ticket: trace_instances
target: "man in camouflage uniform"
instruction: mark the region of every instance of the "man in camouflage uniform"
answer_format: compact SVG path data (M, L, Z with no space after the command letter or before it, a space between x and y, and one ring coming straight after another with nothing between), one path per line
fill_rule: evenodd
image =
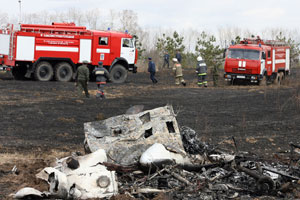
M78 67L77 72L77 91L79 96L82 96L82 91L84 91L87 98L89 98L90 95L89 94L87 86L88 84L90 73L88 67L87 68L88 61L84 60L82 65Z
M184 86L186 86L186 84L183 78L183 72L181 64L178 62L177 58L173 58L172 60L174 63L173 72L174 70L175 80L175 84L178 85L181 83Z
M100 61L98 64L98 66L93 70L93 74L94 72L96 77L96 82L98 89L96 96L96 97L101 99L105 99L104 91L103 88L106 83L106 82L109 78L109 73L103 66L103 62Z
M199 57L198 55L197 59L197 63L196 72L198 76L198 85L200 88L203 84L205 88L206 86L207 88L207 82L206 78L207 74L207 68L206 64L200 55Z

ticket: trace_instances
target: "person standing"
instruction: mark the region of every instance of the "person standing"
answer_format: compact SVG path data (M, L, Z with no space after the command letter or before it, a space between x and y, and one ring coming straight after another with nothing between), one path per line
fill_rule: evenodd
M207 88L207 82L206 78L207 74L207 67L205 62L201 56L198 56L197 59L197 63L196 72L198 76L198 85L200 88L203 84L205 88L206 86Z
M149 57L148 60L149 61L148 64L148 71L150 74L150 79L152 80L153 84L156 84L158 82L156 78L155 79L156 67L154 62L153 62L151 57Z
M96 82L98 90L97 91L96 98L105 99L104 89L103 91L103 89L105 85L107 80L109 80L109 72L103 66L103 62L99 61L101 62L98 62L98 66L93 70L94 75L95 73L96 78Z
M166 51L164 55L164 59L163 68L164 68L166 64L169 69L169 59L170 57L167 51Z
M178 61L178 63L181 63L182 58L181 55L180 51L178 49L175 56L175 57Z
M90 97L87 86L88 86L89 77L90 75L89 68L87 67L88 63L88 61L84 60L82 65L78 67L77 72L77 86L78 96L82 96L82 91L86 92L85 93L85 95L88 99Z
M175 84L178 85L181 83L184 86L186 86L186 84L183 78L183 74L182 65L178 62L177 58L173 58L172 60L174 63L173 72L174 70L175 80Z

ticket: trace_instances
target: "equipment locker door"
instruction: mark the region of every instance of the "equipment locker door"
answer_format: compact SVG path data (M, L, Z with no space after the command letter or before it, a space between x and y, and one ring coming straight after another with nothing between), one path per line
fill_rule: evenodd
M121 47L121 57L125 58L127 60L128 64L134 64L135 56L135 48L133 40L130 38L122 38Z
M17 36L17 45L16 56L16 60L33 61L34 59L35 37L21 36Z
M83 62L85 60L89 62L91 62L91 53L92 41L89 39L80 39L80 53L79 62Z

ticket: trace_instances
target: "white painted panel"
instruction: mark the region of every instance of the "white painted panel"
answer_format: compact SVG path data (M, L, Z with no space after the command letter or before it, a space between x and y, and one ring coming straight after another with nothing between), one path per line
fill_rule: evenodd
M101 49L99 47L96 51L98 52L96 53L110 53L110 49Z
M67 47L51 46L36 46L36 50L39 51L52 51L67 52L78 52L78 48L76 47Z
M243 61L243 67L246 67L246 61Z
M17 36L17 43L16 60L19 60L30 61L34 60L34 51L35 41L35 37L19 36Z
M284 69L289 70L290 68L290 49L286 49L286 68Z
M92 41L89 39L80 39L80 49L79 62L81 62L85 60L89 62L91 62L91 55Z
M8 55L9 53L9 49L10 35L8 35L0 34L0 54Z
M286 60L284 59L279 59L274 62L277 64L286 63Z
M273 53L272 62L272 72L275 72L275 49L273 49Z

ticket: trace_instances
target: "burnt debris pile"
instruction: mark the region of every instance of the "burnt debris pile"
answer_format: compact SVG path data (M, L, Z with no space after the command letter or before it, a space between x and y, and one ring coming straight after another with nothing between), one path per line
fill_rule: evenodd
M151 199L160 196L169 199L251 199L255 197L269 196L273 198L300 198L300 164L298 151L300 146L290 143L291 149L285 162L266 160L247 152L241 152L237 147L235 139L231 137L227 139L232 141L232 149L226 149L219 144L209 144L199 139L199 133L188 127L179 128L172 106L167 106L145 111L138 109L132 109L126 114L95 122L84 123L85 137L84 145L87 155L73 154L69 157L57 160L55 167L47 167L38 174L37 178L47 181L50 188L48 192L39 192L32 188L25 188L12 195L16 198L23 198L30 195L45 198L53 197L58 198L88 199L93 198L108 198L118 195L126 195L130 198Z

